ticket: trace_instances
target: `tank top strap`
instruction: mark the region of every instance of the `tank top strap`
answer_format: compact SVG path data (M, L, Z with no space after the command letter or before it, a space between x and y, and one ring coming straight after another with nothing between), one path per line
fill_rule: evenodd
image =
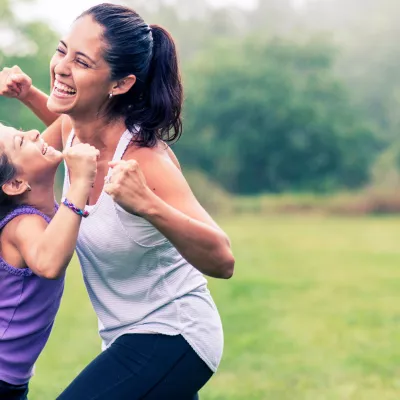
M121 160L125 153L135 134L128 129L126 130L125 130L120 139L113 157L112 161L117 161ZM107 177L111 176L112 172L112 168L109 168L108 170Z
M0 229L3 229L5 225L11 221L13 219L21 215L38 215L42 217L48 223L50 223L51 219L46 215L40 211L33 207L28 205L21 205L10 211L0 222ZM55 202L55 210L57 210L58 206Z
M121 160L127 149L133 138L134 134L128 128L122 135L120 139L113 157L113 161L117 161Z
M64 148L66 149L70 147L71 147L72 143L73 140L75 135L74 133L74 129L72 129L68 137L66 144Z
M128 130L125 130L120 139L113 157L112 161L116 161L121 160L128 146L132 140L134 133L127 129ZM65 147L65 149L71 147L75 134L74 135L74 130L72 129L68 137Z
M126 129L120 138L112 160L113 161L117 161L121 160L126 151L134 136L135 132L137 132L138 127L134 127L134 132L132 132L128 129ZM69 180L69 175L68 168L64 160L65 168L64 194L65 193L70 183ZM65 147L65 149L70 148L75 135L73 128L68 137ZM107 176L111 174L112 170L113 169L109 168Z

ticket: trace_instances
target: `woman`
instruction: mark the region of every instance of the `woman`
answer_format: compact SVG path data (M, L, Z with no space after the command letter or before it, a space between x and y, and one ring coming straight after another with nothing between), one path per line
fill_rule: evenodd
M96 159L98 151L85 143L68 150L65 154L71 177L71 184L67 194L67 199L57 212L53 189L56 170L63 158L62 154L46 144L37 131L23 132L0 125L0 337L0 399L5 400L25 400L28 392L29 381L32 375L34 364L48 340L60 302L64 286L64 273L72 257L82 216L68 209L73 203L78 207L84 207L96 174Z
M166 142L177 139L181 132L182 90L174 42L168 32L156 25L148 26L137 13L128 8L110 4L101 4L86 11L75 21L69 34L60 41L50 65L52 92L49 98L32 86L29 78L16 68L3 70L2 94L19 98L48 124L62 114L44 133L46 140L55 146L67 148L81 142L90 144L101 150L97 178L85 208L91 215L81 225L77 247L86 287L99 320L99 330L104 350L71 384L58 399L192 399L217 369L222 355L223 339L221 321L202 274L222 278L231 278L234 262L228 238L195 199L180 170L178 162ZM64 193L70 185L67 168L64 187Z

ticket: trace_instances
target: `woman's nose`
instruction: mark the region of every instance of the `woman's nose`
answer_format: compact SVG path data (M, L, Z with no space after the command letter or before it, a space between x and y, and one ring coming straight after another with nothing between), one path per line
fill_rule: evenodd
M70 73L70 68L68 62L67 57L65 57L59 60L58 60L54 67L54 73L56 76L57 78L57 75L62 76L68 76Z

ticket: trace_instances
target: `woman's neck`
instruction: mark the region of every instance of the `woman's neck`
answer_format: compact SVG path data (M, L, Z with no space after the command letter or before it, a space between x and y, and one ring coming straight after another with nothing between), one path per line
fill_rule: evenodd
M71 116L71 120L75 135L81 143L87 143L97 148L100 152L114 149L118 142L122 133L127 129L124 121L122 118L110 120L103 118L90 121L83 121L75 119Z

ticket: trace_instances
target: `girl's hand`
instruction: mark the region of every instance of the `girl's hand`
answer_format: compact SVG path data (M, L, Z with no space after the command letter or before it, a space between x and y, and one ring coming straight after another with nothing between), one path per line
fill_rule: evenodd
M97 162L100 152L94 147L88 144L80 143L76 145L68 148L63 154L68 167L70 177L71 185L76 183L86 185L91 188L94 184L97 172Z

